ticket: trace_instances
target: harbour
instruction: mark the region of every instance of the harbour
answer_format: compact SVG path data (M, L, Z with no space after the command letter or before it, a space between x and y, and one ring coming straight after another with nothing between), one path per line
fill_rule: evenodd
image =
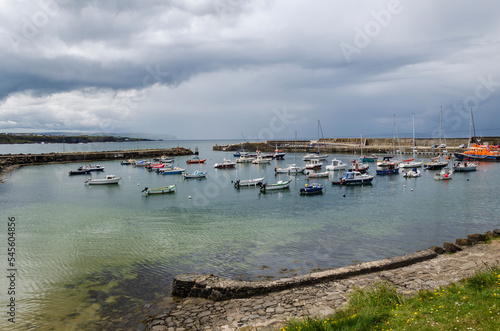
M232 169L215 169L213 165L227 158L233 160L232 152L212 151L215 145L237 144L237 141L180 141L143 143L143 149L175 149L181 145L188 150L198 149L200 158L207 161L203 164L187 164L192 155L174 156L175 164L191 173L197 170L206 171L206 179L185 180L181 175L161 176L144 168L121 165L121 158L99 161L106 171L91 176L99 179L110 173L123 179L118 185L97 187L83 185L86 178L68 175L68 171L82 165L82 161L24 166L8 174L5 182L0 185L0 204L3 215L16 218L16 235L21 247L18 254L20 275L16 285L24 295L18 297L20 303L30 314L17 311L19 329L34 328L112 329L139 329L146 316L154 315L174 307L174 299L171 295L173 280L177 275L190 273L211 274L226 278L252 281L304 275L322 269L345 267L353 263L371 261L408 254L475 233L481 233L498 227L499 208L495 200L500 192L496 184L500 178L500 169L497 163L481 162L475 172L455 174L452 182L434 181L434 171L425 170L420 178L406 179L402 175L376 176L371 186L333 186L330 181L340 177L343 172L336 171L326 178L307 179L304 175L275 174L275 168L295 162L302 166L302 152L285 154L284 160L274 159L268 165L238 164ZM233 181L264 177L268 183L291 179L290 188L262 195L257 187L234 188ZM67 146L85 153L101 150L123 151L136 144L114 143ZM54 145L51 152L44 146L12 146L2 153L37 153L36 148L44 149L43 153L62 152L63 145ZM298 190L308 183L320 183L326 187L322 195L300 196ZM176 184L176 193L146 196L140 192L146 187L162 187ZM347 163L361 154L342 153L329 156L325 165L334 157Z

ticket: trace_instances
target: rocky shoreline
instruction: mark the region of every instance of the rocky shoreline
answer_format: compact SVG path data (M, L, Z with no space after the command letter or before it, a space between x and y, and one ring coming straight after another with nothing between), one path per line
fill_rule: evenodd
M339 269L354 268L367 270L345 277L332 279L328 277L321 281L290 287L280 291L272 290L267 293L261 292L253 296L226 300L213 300L197 297L190 297L182 299L167 311L150 318L146 321L146 329L151 331L206 330L236 330L242 328L246 330L273 330L290 318L299 318L309 316L321 317L331 314L337 309L342 308L348 301L349 294L356 287L364 287L372 285L376 282L387 282L396 286L398 292L410 296L421 290L428 290L443 286L467 277L485 266L496 266L500 264L500 229L483 234L474 234L465 239L457 239L455 243L444 243L443 247L433 246L428 250L401 257L371 262ZM406 260L405 256L414 261L395 268L382 267L398 260ZM198 286L207 288L216 283L198 282ZM227 288L234 287L234 281L228 281ZM429 258L415 258L415 254L425 255ZM484 243L489 237L494 239L491 244Z

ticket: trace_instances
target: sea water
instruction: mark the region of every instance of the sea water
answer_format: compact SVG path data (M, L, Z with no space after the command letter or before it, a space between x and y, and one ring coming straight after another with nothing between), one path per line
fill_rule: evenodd
M119 185L90 186L83 184L88 176L68 176L68 172L83 164L72 163L23 167L10 174L0 188L0 207L3 224L1 247L4 267L7 271L8 217L15 217L16 299L16 324L8 322L8 281L0 282L0 294L5 312L0 320L0 328L74 330L93 330L117 328L138 329L144 317L167 309L172 302L170 294L173 276L182 273L208 273L237 279L254 280L300 275L322 268L331 268L410 253L475 233L482 233L499 227L498 185L500 177L500 164L482 162L475 172L454 174L451 181L433 180L434 171L422 171L422 177L407 180L401 175L377 176L372 185L353 187L333 187L328 179L307 180L304 175L275 174L273 168L291 163L302 164L300 154L288 153L283 161L274 160L268 165L238 164L235 169L214 169L213 164L233 157L231 152L212 152L212 146L223 141L166 141L164 142L22 145L0 146L2 153L36 153L43 152L117 150L143 148L199 147L200 158L208 158L205 164L186 165L187 157L175 157L175 164L191 172L199 169L207 172L207 179L186 181L179 175L159 175L142 168L121 165L119 160L98 162L105 167L105 173L93 173L92 177L101 178L110 173L122 178ZM260 177L269 183L292 178L289 190L260 194L258 188L233 188L232 181ZM176 184L178 190L172 194L145 197L141 192L145 187L153 188ZM325 193L313 196L299 196L298 189L311 182L325 184ZM357 155L331 155L325 165L334 157L346 162ZM342 173L332 172L329 180L337 179Z

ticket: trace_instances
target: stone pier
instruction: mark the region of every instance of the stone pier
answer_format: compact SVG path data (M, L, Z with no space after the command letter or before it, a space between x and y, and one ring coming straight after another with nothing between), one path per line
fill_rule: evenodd
M350 293L357 287L363 288L378 282L393 284L399 293L410 296L421 290L429 290L444 286L469 276L485 266L497 266L500 262L500 230L494 230L484 234L471 235L466 239L457 239L455 243L445 243L443 247L434 246L427 250L391 259L381 260L333 270L328 270L303 276L268 282L269 287L267 292L262 282L255 282L254 286L260 289L248 291L250 282L241 282L224 279L210 275L186 275L177 277L177 294L197 296L182 299L167 311L149 319L145 329L154 331L197 330L237 330L243 328L247 330L275 330L285 321L291 318L320 317L332 314L335 310L340 309L348 303ZM246 297L236 298L245 286ZM492 238L492 244L486 244L484 240ZM281 284L289 284L280 289Z

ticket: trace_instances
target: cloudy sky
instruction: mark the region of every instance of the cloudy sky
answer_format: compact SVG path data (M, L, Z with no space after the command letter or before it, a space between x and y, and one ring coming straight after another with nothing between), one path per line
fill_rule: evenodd
M476 131L483 136L500 135L500 19L500 2L453 0L326 1L312 0L158 0L142 1L0 0L0 132L25 132L58 131L114 133L130 132L174 135L180 139L241 138L293 138L295 132L301 137L317 137L319 119L324 137L392 137L394 117L399 137L411 136L413 112L417 136L439 137L441 108L445 136L468 136L469 112L473 108Z

